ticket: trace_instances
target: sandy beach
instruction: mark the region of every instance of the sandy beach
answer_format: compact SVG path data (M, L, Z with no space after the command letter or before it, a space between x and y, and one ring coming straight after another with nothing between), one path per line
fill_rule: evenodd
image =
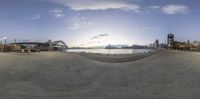
M113 62L106 62L91 58L97 57L93 55L94 56L88 58L89 55L83 55L72 53L46 52L37 53L29 54L24 54L0 53L0 99L200 99L200 53L196 52L168 51L161 51L161 52L151 55L146 56L139 59L132 59L135 61ZM121 59L128 56L116 56ZM132 56L127 59L135 58ZM97 56L99 58L102 56Z

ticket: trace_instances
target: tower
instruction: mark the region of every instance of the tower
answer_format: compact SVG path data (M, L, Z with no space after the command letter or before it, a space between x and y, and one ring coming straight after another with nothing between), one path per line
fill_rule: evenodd
M167 45L169 49L174 49L175 45L174 40L174 35L170 33L171 34L168 34L167 44L168 43Z

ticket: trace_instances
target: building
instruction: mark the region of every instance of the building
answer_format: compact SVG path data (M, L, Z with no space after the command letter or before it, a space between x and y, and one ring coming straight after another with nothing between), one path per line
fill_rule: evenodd
M169 35L168 33L167 43L167 47L170 49L174 49L175 45L174 39L174 35L170 33Z
M15 52L20 50L21 48L21 46L16 44L12 45L6 45L0 44L0 52L6 52L15 51Z
M168 34L167 43L168 50L169 49L182 50L191 50L189 49L193 47L192 46L189 41L189 40L186 42L175 41L174 38L174 34L170 34L172 33Z
M117 49L117 47L113 45L108 44L110 45L105 46L105 49Z
M147 49L147 46L137 45L132 45L132 48L135 49Z
M200 46L200 41L195 41L194 40L193 45L197 47Z
M159 48L159 40L157 40L159 39L155 40L155 48Z
M193 45L193 46L192 50L196 51L200 51L200 41L194 41L192 45Z
M175 41L174 39L174 35L172 34L168 34L168 44L167 45L168 49L180 50L195 51L200 51L200 42L196 41L195 41L192 43L191 44L189 40L185 42L179 41Z
M189 46L191 45L186 42L175 41L174 44L174 49L177 50L190 50L191 47Z

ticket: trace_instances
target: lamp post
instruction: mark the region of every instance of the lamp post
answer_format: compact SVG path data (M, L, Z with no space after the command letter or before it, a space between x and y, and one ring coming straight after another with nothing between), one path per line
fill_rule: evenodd
M6 44L7 42L6 41L7 37L3 37L4 41L5 41L4 46L4 52L6 52Z

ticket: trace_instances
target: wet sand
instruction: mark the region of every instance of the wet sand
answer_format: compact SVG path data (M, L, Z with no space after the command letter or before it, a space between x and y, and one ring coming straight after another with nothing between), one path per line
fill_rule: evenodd
M117 63L103 62L84 57L77 54L71 53L54 53L50 52L38 53L26 55L19 55L3 53L0 53L0 99L200 99L200 53L194 52L166 51L161 52L139 60Z

